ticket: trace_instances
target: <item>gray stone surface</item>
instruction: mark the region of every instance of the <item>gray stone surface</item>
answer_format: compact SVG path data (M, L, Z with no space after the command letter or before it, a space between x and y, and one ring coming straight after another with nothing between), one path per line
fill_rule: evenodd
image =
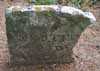
M19 12L14 12L6 15L6 19L7 19L6 23L7 27L7 32L8 42L11 58L11 63L13 66L16 65L24 65L41 64L47 64L64 63L71 63L73 62L72 53L73 55L72 49L77 42L78 38L79 38L81 33L90 23L89 19L82 17L84 16L78 15L73 15L61 13L57 13L53 11L46 11L42 12L23 12L25 13Z

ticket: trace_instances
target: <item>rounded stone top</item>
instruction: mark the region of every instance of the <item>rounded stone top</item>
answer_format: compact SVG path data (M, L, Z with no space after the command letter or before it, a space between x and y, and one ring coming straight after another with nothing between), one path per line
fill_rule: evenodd
M92 24L93 23L97 20L96 19L92 13L90 12L84 12L81 10L73 7L58 5L38 5L24 6L20 6L16 5L18 6L11 6L8 8L6 8L6 13L10 13L14 11L19 11L23 12L28 11L35 11L33 12L42 11L46 11L53 10L57 12L66 13L73 15L83 15L85 17L89 18Z

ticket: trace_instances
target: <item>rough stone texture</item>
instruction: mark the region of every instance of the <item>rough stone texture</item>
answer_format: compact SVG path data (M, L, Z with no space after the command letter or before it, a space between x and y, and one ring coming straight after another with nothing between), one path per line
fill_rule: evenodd
M0 1L0 71L8 71L8 66L7 65L9 61L9 51L7 46L7 42L6 31L5 18L5 13L4 2L2 1Z
M59 63L57 64L64 63L73 63L72 52L73 54L72 49L76 43L81 33L90 23L89 19L85 18L82 16L78 15L74 16L67 14L61 13L57 13L53 11L46 11L44 12L23 12L25 13L19 12L14 12L10 14L7 14L6 16L7 22L6 20L7 29L8 43L10 51L11 59L11 63L13 66L16 65L24 65L41 64L52 64Z
M76 67L77 71L100 71L100 23L95 23L97 24L93 24L91 25L86 29L85 30L82 34L79 40L78 41L78 42L74 48L73 51L74 56L76 63Z

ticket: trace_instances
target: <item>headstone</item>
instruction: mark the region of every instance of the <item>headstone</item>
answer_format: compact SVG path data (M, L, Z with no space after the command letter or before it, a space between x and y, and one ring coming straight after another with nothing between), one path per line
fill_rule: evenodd
M83 32L86 27L90 24L90 20L88 18L84 17L81 15L73 15L64 13L56 12L51 10L49 11L35 12L31 11L21 12L20 11L14 12L7 14L6 15L6 22L7 30L8 44L10 52L11 58L11 63L13 66L20 65L26 65L43 64L56 64L71 63L73 62L72 53L73 55L72 49L77 42L77 41L80 36L81 32Z

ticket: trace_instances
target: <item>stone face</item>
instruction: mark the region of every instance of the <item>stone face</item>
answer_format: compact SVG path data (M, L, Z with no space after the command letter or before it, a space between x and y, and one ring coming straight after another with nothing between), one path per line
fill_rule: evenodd
M77 71L100 71L100 24L98 23L94 24L93 24L87 27L87 29L85 29L85 30L80 37L80 39L79 39L77 44L76 45L73 49L73 52L76 64Z
M72 53L73 55L72 49L76 43L81 33L90 23L89 19L85 18L84 17L80 15L76 15L74 16L69 14L59 13L52 11L46 11L42 12L15 12L8 14L6 14L6 16L7 22L6 20L7 30L8 42L11 58L11 63L13 66L16 65L25 65L40 64L44 64L67 63L71 63L73 62Z

